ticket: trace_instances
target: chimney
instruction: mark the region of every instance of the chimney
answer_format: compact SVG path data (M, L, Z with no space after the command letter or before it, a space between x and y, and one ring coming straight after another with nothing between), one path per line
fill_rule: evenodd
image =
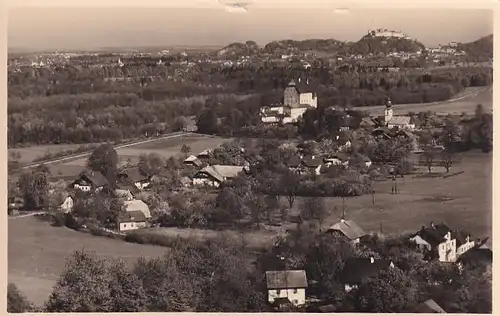
M375 260L374 260L373 256L371 257L370 258L370 262L373 264Z
M308 86L309 82L309 78L306 79L306 83Z
M433 229L435 229L435 226L433 222L430 223L430 224Z
M345 223L345 219L342 217L340 221L341 223Z
M299 76L298 80L299 84L301 82L301 78Z
M315 155L313 155L312 154L311 159L315 159Z

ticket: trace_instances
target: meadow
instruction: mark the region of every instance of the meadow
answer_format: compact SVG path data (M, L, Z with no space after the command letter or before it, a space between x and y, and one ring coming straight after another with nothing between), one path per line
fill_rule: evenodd
M132 265L142 256L147 257L161 256L168 248L156 246L127 243L120 240L94 236L84 233L74 231L64 227L53 227L48 223L31 216L19 218L9 218L8 223L8 282L14 282L35 304L42 304L48 297L65 265L65 260L76 250L85 250L92 251L103 257L124 260L127 264Z

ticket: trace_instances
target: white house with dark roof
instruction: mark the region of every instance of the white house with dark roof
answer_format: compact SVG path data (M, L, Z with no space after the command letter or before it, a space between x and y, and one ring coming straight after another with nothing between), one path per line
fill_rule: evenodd
M141 228L145 228L147 226L146 221L147 223L147 219L142 211L131 211L120 215L117 219L117 223L118 229L120 232L139 229Z
M73 181L72 186L74 189L86 192L93 190L97 191L103 188L108 185L107 179L101 173L90 170L86 170L81 172L77 178Z
M273 304L277 298L287 298L295 306L300 306L305 304L306 296L307 281L306 272L303 270L284 270L280 271L266 271L266 280L268 295L268 303Z

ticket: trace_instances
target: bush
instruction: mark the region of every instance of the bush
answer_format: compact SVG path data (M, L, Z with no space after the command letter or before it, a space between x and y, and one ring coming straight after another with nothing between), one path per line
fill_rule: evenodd
M163 235L158 234L150 232L143 232L138 231L132 232L127 234L124 238L126 242L142 244L148 244L161 246L166 247L172 247L179 237L175 237Z

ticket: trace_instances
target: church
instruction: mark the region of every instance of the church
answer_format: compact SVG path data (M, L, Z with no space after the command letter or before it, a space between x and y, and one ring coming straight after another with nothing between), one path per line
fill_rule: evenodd
M411 123L412 120L410 116L396 116L395 117L394 112L390 98L386 101L386 106L384 114L384 122L386 126L390 129L394 128L395 127L401 129L414 129L416 125Z

